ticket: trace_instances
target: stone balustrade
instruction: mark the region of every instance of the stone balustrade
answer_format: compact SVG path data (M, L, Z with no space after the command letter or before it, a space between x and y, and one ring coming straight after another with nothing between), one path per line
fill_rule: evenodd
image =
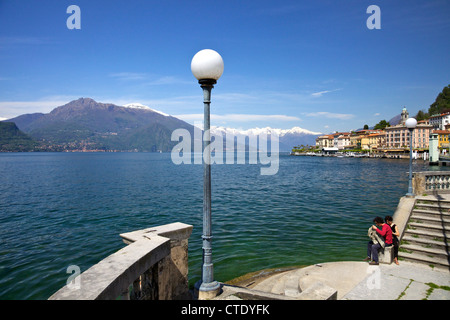
M188 240L192 232L192 226L179 222L126 233L120 235L127 246L107 257L78 276L73 282L77 285L68 284L51 296L48 300L111 300L120 298L135 300L163 300L190 299L188 284Z
M415 195L432 194L443 193L450 193L450 171L428 171L426 172L415 172L413 178L413 189Z

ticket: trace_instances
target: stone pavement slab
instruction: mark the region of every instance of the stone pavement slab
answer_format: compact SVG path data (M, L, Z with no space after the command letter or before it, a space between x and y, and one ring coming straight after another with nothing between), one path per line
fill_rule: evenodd
M388 265L371 266L373 273L367 276L368 277L359 283L342 298L345 300L420 300L424 299L431 300L450 300L450 274L448 271L436 270L424 265L411 263L402 261L399 265L392 264ZM432 287L437 286L437 288Z

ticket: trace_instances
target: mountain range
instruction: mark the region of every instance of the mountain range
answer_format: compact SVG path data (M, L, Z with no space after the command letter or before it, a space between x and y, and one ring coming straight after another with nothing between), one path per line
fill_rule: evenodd
M170 152L178 142L171 140L172 132L176 129L186 129L194 138L194 126L179 119L141 104L135 103L119 106L109 103L100 103L88 98L81 98L54 109L49 113L41 113L25 114L3 122L13 122L23 132L41 145L40 151L43 143L49 150L58 151L83 150L88 151L125 151ZM258 128L247 130L242 130L220 127L211 127L212 134L230 134L249 137L264 133L267 135L276 133L279 137L279 151L291 151L293 146L304 144L314 145L316 137L322 133L313 132L297 127L287 130L268 128Z
M295 127L290 129L276 129L268 127L262 128L254 128L246 130L241 130L230 128L222 127L211 127L211 133L213 134L225 136L230 135L237 137L248 137L247 145L249 145L251 138L264 135L269 136L276 134L279 140L279 151L285 152L287 151L291 151L294 146L301 145L315 145L315 139L323 133L317 132L313 132L299 127ZM256 147L256 145L252 147Z
M42 141L51 146L58 146L64 150L117 150L122 151L126 150L143 151L169 151L175 143L170 140L172 131L178 128L182 128L192 131L192 126L183 121L173 117L164 115L147 107L132 105L127 107L110 104L99 103L89 98L81 98L56 108L47 114L39 113L22 115L5 121L15 123L19 129L38 141Z

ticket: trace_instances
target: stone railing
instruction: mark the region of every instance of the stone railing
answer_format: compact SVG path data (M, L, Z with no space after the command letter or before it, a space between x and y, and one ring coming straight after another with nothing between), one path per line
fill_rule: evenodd
M413 188L415 195L431 194L444 193L450 193L450 171L429 171L427 172L415 172L413 178Z
M112 300L117 298L136 300L163 300L190 299L188 284L188 240L192 232L192 226L179 222L122 234L120 235L127 246L104 259L81 274L70 283L51 296L48 300Z

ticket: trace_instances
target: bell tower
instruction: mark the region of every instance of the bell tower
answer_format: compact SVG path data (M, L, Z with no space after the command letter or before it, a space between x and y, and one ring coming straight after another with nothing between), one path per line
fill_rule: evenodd
M407 107L403 107L403 109L401 115L401 124L404 125L405 125L406 120L409 118L409 114L406 108Z

